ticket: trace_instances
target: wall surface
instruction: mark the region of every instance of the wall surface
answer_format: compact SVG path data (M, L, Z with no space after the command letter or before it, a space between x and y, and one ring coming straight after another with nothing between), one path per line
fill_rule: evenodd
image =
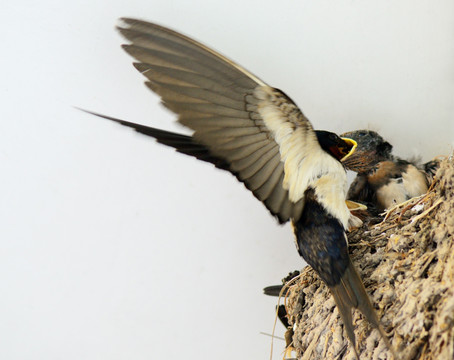
M120 16L136 17L164 24L204 42L246 67L271 85L282 88L303 110L317 128L341 132L362 128L377 130L395 146L395 153L405 157L420 154L424 160L452 151L454 136L454 3L449 0L433 2L420 0L394 1L232 1L220 3L209 1L39 1L10 2L2 5L0 77L0 168L2 183L0 198L0 319L0 359L196 359L263 359L269 357L270 338L259 332L272 332L275 299L263 297L262 287L279 282L289 271L304 266L295 251L290 226L279 227L259 202L230 175L159 145L127 129L80 112L74 106L172 130L179 129L172 114L159 105L159 98L144 88L142 76L131 66L132 59L118 47L123 41L113 27ZM275 358L281 358L282 341L276 340Z

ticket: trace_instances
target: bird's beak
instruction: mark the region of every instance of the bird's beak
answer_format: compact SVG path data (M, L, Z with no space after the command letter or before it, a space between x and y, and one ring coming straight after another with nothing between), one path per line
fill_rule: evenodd
M341 137L341 139L345 141L347 144L351 145L351 149L350 150L340 161L342 162L344 161L352 155L355 151L357 147L357 143L355 140L348 138Z
M367 210L367 206L350 200L345 200L347 207L350 211L363 211Z

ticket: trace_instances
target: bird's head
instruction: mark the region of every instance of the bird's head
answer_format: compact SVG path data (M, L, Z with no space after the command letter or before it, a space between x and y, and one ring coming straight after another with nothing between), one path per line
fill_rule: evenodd
M369 130L358 130L356 131L346 132L340 136L349 138L357 142L357 147L355 152L347 159L345 159L344 164L348 169L360 173L366 173L373 169L379 162L391 160L394 158L391 153L392 149L392 145L383 139L377 132Z
M344 161L352 155L355 151L357 144L355 140L345 137L340 137L333 133L326 131L321 131L317 130L316 133L318 141L323 150L324 150L334 157L340 161Z

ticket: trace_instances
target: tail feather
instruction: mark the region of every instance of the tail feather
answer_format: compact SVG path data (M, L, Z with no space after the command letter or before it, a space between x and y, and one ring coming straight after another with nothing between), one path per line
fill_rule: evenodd
M357 359L358 355L356 347L356 340L352 320L352 309L355 308L359 310L374 327L378 329L387 347L390 351L395 359L397 360L398 358L384 330L379 321L374 308L371 303L360 278L353 266L353 264L349 261L348 267L341 279L340 283L330 287L332 293L339 310L347 334L353 346Z
M223 159L213 155L206 146L195 141L192 136L176 133L126 121L105 115L89 111L82 109L78 109L91 114L112 121L131 128L140 133L154 138L159 143L172 147L179 152L213 164L218 168L225 170L229 170L229 164Z
M263 290L265 295L272 296L276 296L276 297L280 296L280 294L282 290L284 285L272 285L274 286L269 286L264 288Z

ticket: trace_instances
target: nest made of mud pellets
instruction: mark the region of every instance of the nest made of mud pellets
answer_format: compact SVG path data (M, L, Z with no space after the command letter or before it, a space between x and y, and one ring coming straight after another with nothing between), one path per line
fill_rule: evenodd
M383 326L401 359L454 360L454 159L442 160L429 193L392 208L383 222L373 225L366 224L348 234L350 256L362 279ZM294 324L293 346L296 350L298 359L355 359L354 353L343 330L343 326L333 299L328 289L310 267L306 267L296 283L290 286L285 301L290 324ZM391 355L386 348L377 331L371 327L359 312L355 311L353 317L358 351L362 359L390 359Z

